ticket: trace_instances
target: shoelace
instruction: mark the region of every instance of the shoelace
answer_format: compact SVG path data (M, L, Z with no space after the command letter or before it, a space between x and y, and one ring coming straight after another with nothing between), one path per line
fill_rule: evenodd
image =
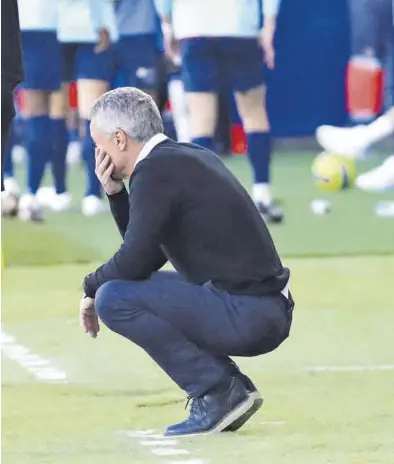
M190 412L195 414L196 410L200 410L202 407L202 403L201 398L190 396L188 396L187 399L185 407L185 411L191 401L191 405Z

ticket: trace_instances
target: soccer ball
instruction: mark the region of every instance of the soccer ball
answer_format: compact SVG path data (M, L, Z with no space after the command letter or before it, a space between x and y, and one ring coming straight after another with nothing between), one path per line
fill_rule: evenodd
M354 183L356 176L356 172L354 160L344 156L336 154L331 154L324 152L316 157L312 165L312 173L317 187L322 190L332 192L336 192L350 188Z

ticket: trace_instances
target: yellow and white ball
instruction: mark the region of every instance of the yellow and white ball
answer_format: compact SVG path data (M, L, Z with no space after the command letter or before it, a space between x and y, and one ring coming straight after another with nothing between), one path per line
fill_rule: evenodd
M354 183L356 176L356 170L354 160L344 156L336 154L330 154L326 152L323 152L316 157L312 165L312 173L317 187L323 191L336 192L350 188Z

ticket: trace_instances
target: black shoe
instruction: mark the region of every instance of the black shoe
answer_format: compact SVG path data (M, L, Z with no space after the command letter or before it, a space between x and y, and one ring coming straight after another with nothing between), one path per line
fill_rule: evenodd
M261 407L264 401L260 393L249 377L239 372L238 376L244 385L247 392L249 396L253 401L253 405L248 411L227 427L223 430L225 431L234 432L241 428Z
M242 416L246 414L253 406L254 402L246 390L242 381L238 378L232 378L229 386L224 389L214 389L202 397L189 399L192 401L191 405L189 418L183 422L168 427L163 434L166 436L180 436L206 434L223 431Z
M256 205L258 210L262 216L264 220L268 223L280 223L282 222L284 218L284 214L282 209L278 206L273 203L269 205L265 205L261 203L257 203Z
M13 217L17 216L18 212L18 197L15 195L11 193L7 193L3 190L1 197L1 213L2 217Z

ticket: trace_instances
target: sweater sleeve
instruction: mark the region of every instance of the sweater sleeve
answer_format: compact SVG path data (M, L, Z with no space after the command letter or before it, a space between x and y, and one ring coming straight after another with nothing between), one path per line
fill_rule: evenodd
M113 195L108 195L108 198L111 212L116 224L123 239L124 239L128 224L129 220L129 196L125 186L123 188L120 192Z
M164 264L167 259L159 246L171 220L176 202L176 189L165 174L165 169L156 169L153 162L147 160L138 167L130 186L129 207L129 220L122 245L115 255L93 273L88 275L84 281L84 291L87 296L93 297L101 285L112 280L142 280L147 278Z

